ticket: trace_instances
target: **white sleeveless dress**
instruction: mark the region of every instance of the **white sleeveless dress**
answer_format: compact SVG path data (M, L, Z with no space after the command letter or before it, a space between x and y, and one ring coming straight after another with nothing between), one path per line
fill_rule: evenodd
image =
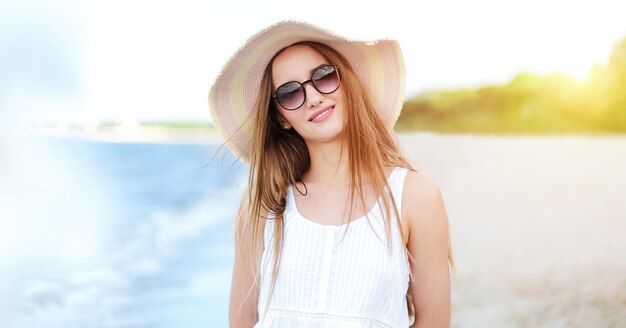
M351 221L344 239L340 242L347 225L327 225L314 222L302 216L297 209L292 187L288 191L284 220L284 232L283 250L275 287L267 312L265 312L271 280L274 253L272 247L274 220L267 220L265 228L265 247L261 264L261 285L258 305L259 321L254 327L296 327L300 328L335 327L408 327L411 323L407 310L406 294L409 286L409 267L400 230L392 210L392 253L388 249L382 209L382 197L367 215ZM402 207L402 193L407 169L396 167L387 178L399 211Z

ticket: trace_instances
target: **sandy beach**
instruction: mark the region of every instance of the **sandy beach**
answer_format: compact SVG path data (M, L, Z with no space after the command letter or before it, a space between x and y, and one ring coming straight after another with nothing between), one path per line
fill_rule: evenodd
M453 276L452 327L626 327L626 174L626 136L510 136L443 135L428 133L398 134L402 148L441 189L447 209L457 270Z

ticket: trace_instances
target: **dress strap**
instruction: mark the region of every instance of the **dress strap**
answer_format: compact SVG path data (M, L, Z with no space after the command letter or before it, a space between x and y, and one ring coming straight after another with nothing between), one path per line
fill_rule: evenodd
M402 203L404 184L406 176L409 170L406 168L399 167L395 167L390 175L389 180L389 186L393 195L398 211L401 221L402 215L401 211L402 207Z

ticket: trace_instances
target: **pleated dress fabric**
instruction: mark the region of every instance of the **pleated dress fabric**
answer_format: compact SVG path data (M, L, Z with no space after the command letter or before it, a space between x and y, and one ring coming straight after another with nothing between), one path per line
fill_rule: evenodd
M274 220L268 220L265 227L265 248L261 263L261 285L258 305L259 321L254 327L300 327L304 328L357 327L407 327L411 324L407 309L406 295L409 285L409 268L400 228L397 224L393 210L391 210L392 252L387 246L382 195L366 215L343 225L325 225L307 219L298 212L295 201L293 188L289 187L286 201L283 248L275 288L266 313L267 300L270 287L275 253L272 246ZM407 168L395 168L387 179L399 211L402 207L402 194Z

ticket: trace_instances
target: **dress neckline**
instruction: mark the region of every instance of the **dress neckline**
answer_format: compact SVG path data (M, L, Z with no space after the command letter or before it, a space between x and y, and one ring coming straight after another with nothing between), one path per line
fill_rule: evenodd
M337 230L341 229L345 227L349 224L354 224L363 221L380 208L380 204L382 200L383 195L387 192L387 188L384 189L383 194L378 197L377 200L368 212L363 215L348 222L339 225L331 224L325 224L314 221L302 215L297 206L295 195L293 191L293 185L288 186L288 202L291 202L293 212L300 220L305 222L310 225L330 230ZM391 179L399 168L400 167L395 167L391 172L387 178L387 183L391 188Z

